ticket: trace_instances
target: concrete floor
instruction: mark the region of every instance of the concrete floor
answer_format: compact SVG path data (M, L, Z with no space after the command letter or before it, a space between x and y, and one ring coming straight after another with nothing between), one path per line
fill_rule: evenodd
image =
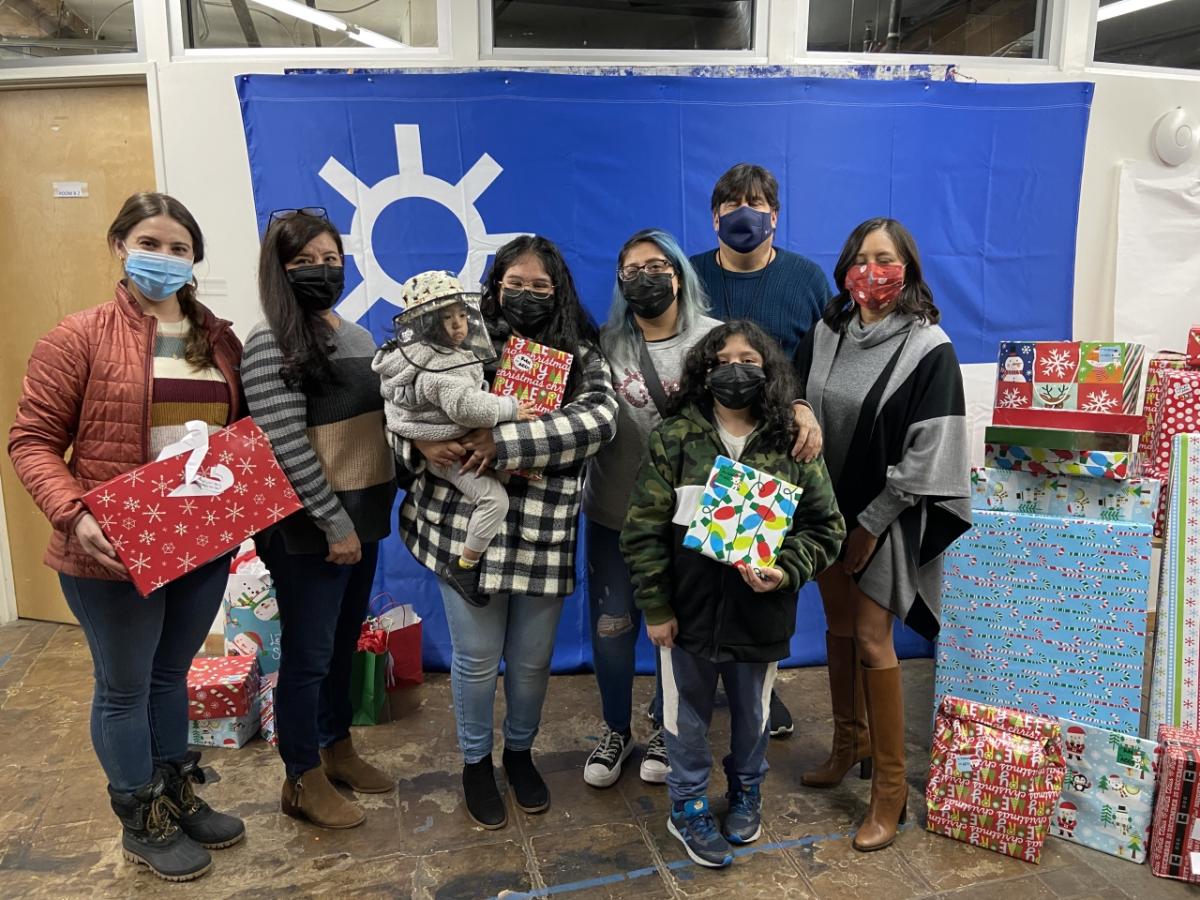
M910 822L891 849L863 855L851 849L849 835L866 808L869 787L856 779L826 793L800 787L799 772L820 760L831 735L824 669L790 670L781 675L780 690L798 722L792 739L772 742L765 794L766 832L730 869L716 872L693 866L665 827L666 789L644 785L636 775L636 753L618 784L601 792L583 784L581 769L598 733L598 701L592 676L554 677L535 756L552 789L553 805L545 815L528 816L511 807L508 828L490 833L469 823L460 801L460 771L447 676L437 675L397 699L394 722L354 732L363 753L400 779L396 794L359 797L369 816L366 825L344 833L324 832L278 813L281 766L273 749L257 739L239 751L208 750L205 759L213 774L202 794L215 806L246 818L249 837L235 848L216 852L213 872L189 885L169 885L122 861L102 775L89 743L90 660L78 628L23 621L0 628L0 897L90 897L253 898L329 896L442 898L541 897L591 898L666 897L870 898L888 900L922 897L1003 898L1196 898L1196 888L1152 877L1148 868L1051 838L1038 867L924 832L922 790L929 743L932 667L930 660L908 663ZM719 710L713 728L718 757L727 739L727 715ZM649 697L650 679L638 679L639 706Z

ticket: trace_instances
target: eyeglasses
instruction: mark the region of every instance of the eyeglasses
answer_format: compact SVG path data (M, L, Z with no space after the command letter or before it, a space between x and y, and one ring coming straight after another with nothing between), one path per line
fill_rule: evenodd
M268 227L275 221L285 219L297 214L301 214L318 218L324 219L328 222L328 217L326 207L310 207L279 209L273 211L269 214Z
M536 300L548 300L554 292L554 286L553 282L542 280L527 282L505 279L502 283L502 289L510 291L519 292L526 291Z
M618 278L623 281L631 281L637 278L640 273L644 271L647 275L654 276L675 272L673 266L667 259L653 259L640 266L631 265L623 266L618 269Z

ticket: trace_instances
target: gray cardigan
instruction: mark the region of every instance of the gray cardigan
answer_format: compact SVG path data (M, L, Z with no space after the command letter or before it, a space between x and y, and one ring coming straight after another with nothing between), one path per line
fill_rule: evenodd
M492 428L501 422L516 421L518 412L518 402L515 397L503 397L489 394L483 386L483 365L468 351L440 349L420 343L403 348L383 348L376 353L371 367L380 377L388 431L404 439L432 441L457 439L474 428ZM444 369L444 371L428 371L420 367Z

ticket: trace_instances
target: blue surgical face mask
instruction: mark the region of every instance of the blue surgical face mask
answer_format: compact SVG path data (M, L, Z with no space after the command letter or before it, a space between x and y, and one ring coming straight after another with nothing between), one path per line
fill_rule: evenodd
M172 296L182 287L193 280L193 261L172 255L139 250L130 250L125 261L125 271L128 277L146 299L155 302L161 302Z
M771 236L774 230L771 221L772 213L762 211L744 205L719 217L718 224L718 235L721 241L737 253L749 253L758 247Z

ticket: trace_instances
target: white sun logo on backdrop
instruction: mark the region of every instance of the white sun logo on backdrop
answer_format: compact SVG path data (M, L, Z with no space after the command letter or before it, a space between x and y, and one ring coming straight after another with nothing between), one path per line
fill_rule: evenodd
M398 172L368 187L334 157L330 157L319 172L320 177L356 208L349 234L342 236L346 254L354 258L364 280L337 305L338 313L356 322L380 299L402 308L401 284L391 277L377 260L372 244L374 226L380 215L394 203L405 199L424 198L441 205L457 218L467 237L467 251L463 268L456 274L467 286L478 284L483 275L488 256L521 233L490 234L474 204L504 169L489 155L484 153L455 185L424 173L419 125L394 125Z

